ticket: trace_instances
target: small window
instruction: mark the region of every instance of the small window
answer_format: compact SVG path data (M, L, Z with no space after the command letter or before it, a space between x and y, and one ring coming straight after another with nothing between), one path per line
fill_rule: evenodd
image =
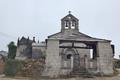
M93 49L90 49L90 58L93 59Z
M69 54L67 55L67 59L71 59L71 56L73 55Z
M69 21L67 19L65 22L65 27L68 27L69 25Z

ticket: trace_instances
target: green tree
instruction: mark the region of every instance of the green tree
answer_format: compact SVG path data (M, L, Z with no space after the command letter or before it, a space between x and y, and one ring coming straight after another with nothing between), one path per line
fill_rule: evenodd
M14 42L13 41L9 43L8 46L8 58L10 59L14 59L16 55L16 50L17 48Z

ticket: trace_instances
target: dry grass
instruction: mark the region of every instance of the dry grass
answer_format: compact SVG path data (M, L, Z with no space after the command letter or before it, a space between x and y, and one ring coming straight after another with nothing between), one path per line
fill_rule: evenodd
M0 75L0 80L120 80L120 74L114 76L100 77L86 78L80 77L68 78L56 79L52 79L39 77L35 77L29 78L31 77L27 78L29 77L13 77L15 78L11 77L13 78L9 77L5 77L4 75ZM120 72L120 69L117 70Z
M51 79L37 78L32 78L20 77L16 77L12 78L8 77L10 78L6 77L1 77L0 80L120 80L120 75L112 77L101 77L87 78L77 77L73 78L63 79Z

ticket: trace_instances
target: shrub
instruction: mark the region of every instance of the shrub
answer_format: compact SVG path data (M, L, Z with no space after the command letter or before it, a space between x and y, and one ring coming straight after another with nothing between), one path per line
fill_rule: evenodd
M15 76L18 71L20 71L20 70L22 66L22 62L17 60L10 59L6 59L5 63L4 74L7 76Z
M16 55L16 50L17 48L14 42L13 41L9 43L8 46L8 58L10 59L14 59Z
M114 62L115 69L116 68L120 68L120 60L118 59L117 58Z
M4 74L7 76L17 76L15 75L20 76L40 76L44 69L44 66L45 64L43 60L31 60L33 59L22 61L11 59L6 59L5 63Z

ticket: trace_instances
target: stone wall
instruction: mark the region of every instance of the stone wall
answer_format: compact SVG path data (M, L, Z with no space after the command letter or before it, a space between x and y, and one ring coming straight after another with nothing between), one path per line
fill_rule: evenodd
M85 68L85 67L89 68L90 66L90 62L89 64L90 60L90 49L77 49L80 57L80 68ZM85 62L85 56L86 56L88 61L87 62L85 66Z
M59 75L60 69L61 64L60 63L61 59L59 55L59 40L55 40L49 39L47 40L47 44L46 57L46 68L43 74L43 76L56 77L60 76Z
M104 74L105 75L109 75L113 74L113 56L112 49L110 43L111 42L98 42L97 47L97 52L99 55L99 57L97 59L98 66L96 67L98 67L98 71Z
M40 47L34 46L32 48L32 59L38 59L42 57L42 52Z
M25 45L19 45L21 46L17 46L16 57L15 59L22 60L24 60L28 57L23 55L26 55L22 53L24 52L23 51L28 47Z
M22 64L20 64L21 67L19 71L18 70L16 75L28 77L37 77L41 76L42 73L44 69L45 65L45 60L43 59L38 59L40 60L36 59L38 60L33 59L29 59L29 60L22 61Z

